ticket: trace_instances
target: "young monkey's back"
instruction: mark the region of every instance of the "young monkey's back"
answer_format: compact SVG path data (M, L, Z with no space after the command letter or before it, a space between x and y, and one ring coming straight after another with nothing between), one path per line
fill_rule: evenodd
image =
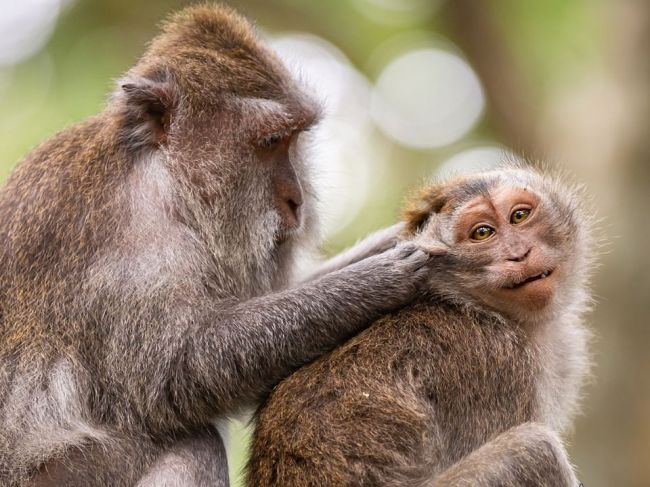
M524 329L493 316L439 300L418 303L383 318L344 345L298 371L279 385L259 412L248 472L248 486L370 486L415 483L445 469L496 435L514 426L535 419L536 350Z

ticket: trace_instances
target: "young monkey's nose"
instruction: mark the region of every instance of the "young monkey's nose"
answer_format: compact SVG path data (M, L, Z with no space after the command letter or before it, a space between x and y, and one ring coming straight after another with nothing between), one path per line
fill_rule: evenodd
M509 257L505 260L515 262L521 262L527 259L531 252L532 248L530 248L524 252L521 252L517 254L514 254L514 256Z

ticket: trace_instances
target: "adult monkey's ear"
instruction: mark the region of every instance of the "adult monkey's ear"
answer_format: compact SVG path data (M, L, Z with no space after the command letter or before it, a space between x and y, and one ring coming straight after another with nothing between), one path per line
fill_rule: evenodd
M146 76L130 75L120 80L116 98L123 101L122 105L124 126L123 135L127 144L131 148L159 147L167 144L173 118L178 106L180 97L178 87L169 70L161 68Z

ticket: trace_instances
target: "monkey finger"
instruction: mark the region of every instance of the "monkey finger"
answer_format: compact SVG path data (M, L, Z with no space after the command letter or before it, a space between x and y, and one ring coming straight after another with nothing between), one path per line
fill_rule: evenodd
M430 256L434 256L443 255L447 253L449 249L449 247L439 242L434 242L436 243L421 245L419 248L430 255Z
M427 265L431 259L430 254L426 252L422 249L416 247L410 255L404 259L404 262L414 271L427 267Z
M411 241L405 241L399 243L393 248L388 251L391 252L395 252L398 257L405 258L421 250L418 245Z

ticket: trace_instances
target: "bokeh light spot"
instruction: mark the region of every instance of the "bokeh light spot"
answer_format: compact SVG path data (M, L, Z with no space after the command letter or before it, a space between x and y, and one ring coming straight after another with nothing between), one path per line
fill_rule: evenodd
M504 147L495 145L478 146L466 149L454 155L446 160L437 170L437 175L443 177L448 177L457 174L467 174L496 168L505 164L514 162L518 160L518 156Z
M411 24L422 20L431 17L440 6L442 0L352 0L351 4L364 15L371 20L379 24L392 25L400 25Z
M470 66L463 59L452 53L438 48L424 48L410 51L396 57L383 69L378 78L372 98L372 116L377 124L385 134L403 145L418 148L433 148L447 145L459 139L469 132L481 115L484 105L484 96L479 80Z
M271 45L287 65L301 81L310 95L315 96L323 104L325 117L311 136L313 149L309 154L310 162L314 167L319 196L325 237L341 232L355 218L367 200L368 192L374 181L373 176L379 173L387 157L386 151L379 147L373 135L374 127L369 113L371 86L368 80L354 68L342 52L324 39L309 34L293 33L271 39Z
M62 0L15 0L2 2L2 13L0 20L0 65L10 65L18 63L30 57L44 47L52 34L63 4Z

